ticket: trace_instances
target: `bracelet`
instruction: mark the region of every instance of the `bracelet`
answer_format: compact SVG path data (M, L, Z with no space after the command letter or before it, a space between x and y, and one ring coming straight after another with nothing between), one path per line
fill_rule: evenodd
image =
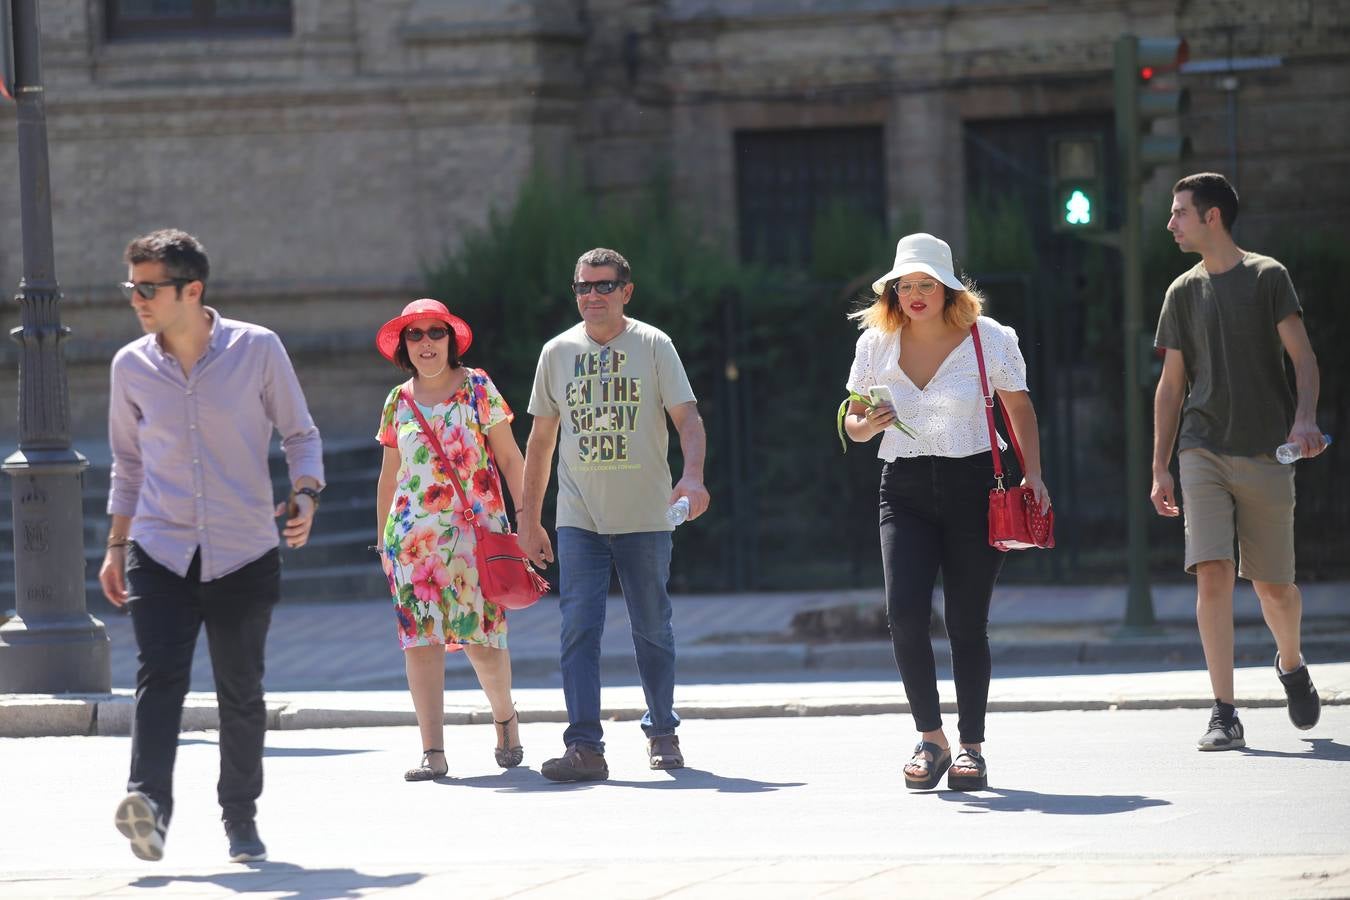
M319 504L319 500L320 490L308 486L297 488L291 491L289 503L293 505L296 495L307 495L312 501L314 510L317 511Z
M114 539L110 537L106 545L108 549L121 548L131 545L131 542L129 538L122 538Z
M381 545L373 544L372 545L368 545L366 549L369 551L373 551L379 553L383 553L384 549Z

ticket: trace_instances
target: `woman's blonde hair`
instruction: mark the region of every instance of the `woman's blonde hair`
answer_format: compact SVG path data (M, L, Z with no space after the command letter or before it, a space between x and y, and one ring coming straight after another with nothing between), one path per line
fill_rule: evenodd
M883 332L894 332L909 323L909 316L904 311L895 290L896 281L888 282L883 291L870 303L849 314L848 318L857 322L860 330L875 328ZM939 282L944 294L943 320L956 327L966 329L973 325L983 310L985 299L970 279L962 277L963 290L957 291Z

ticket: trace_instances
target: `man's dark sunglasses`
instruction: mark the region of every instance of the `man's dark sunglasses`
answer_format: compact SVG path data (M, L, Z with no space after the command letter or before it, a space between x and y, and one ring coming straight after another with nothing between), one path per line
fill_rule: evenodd
M629 282L625 280L602 280L593 282L579 281L572 283L572 289L577 296L583 296L593 290L600 294L605 295L611 294L619 287Z
M403 333L404 337L408 342L415 343L422 341L424 337L428 337L435 342L446 338L450 333L448 328L440 326L435 326L425 330L413 327L406 328Z
M122 282L118 284L127 300L133 299L133 294L139 294L144 300L153 300L160 288L171 285L181 286L189 283L196 279L184 278L174 278L158 282Z

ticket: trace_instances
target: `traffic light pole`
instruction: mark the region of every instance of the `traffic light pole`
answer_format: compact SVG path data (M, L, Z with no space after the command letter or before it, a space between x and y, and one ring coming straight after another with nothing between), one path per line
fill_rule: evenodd
M104 626L87 612L81 485L87 459L71 448L66 370L60 344L70 333L60 322L61 293L55 274L45 102L41 75L38 0L1 0L12 11L23 253L23 273L18 294L22 325L10 333L20 346L19 379L19 447L0 467L11 479L16 616L0 627L0 693L101 693L110 690L109 643Z
M1146 505L1150 481L1145 478L1150 458L1144 414L1143 315L1140 200L1141 170L1138 135L1141 122L1135 96L1138 63L1136 37L1123 35L1115 44L1115 70L1117 147L1121 160L1123 211L1119 240L1123 267L1124 295L1123 302L1125 451L1128 595L1123 630L1127 633L1147 633L1157 628L1149 584Z

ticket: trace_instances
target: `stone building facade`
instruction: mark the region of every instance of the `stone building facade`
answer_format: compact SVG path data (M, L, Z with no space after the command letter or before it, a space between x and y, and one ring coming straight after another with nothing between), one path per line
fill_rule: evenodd
M121 249L137 233L173 223L201 236L214 261L209 299L226 313L275 327L290 346L320 425L329 436L369 437L380 400L396 375L373 351L373 329L418 293L424 269L510 200L531 169L578 166L592 189L617 198L636 194L664 174L714 239L744 252L748 215L790 216L791 191L745 179L744 154L792 145L793 134L830 134L863 162L838 176L873 194L891 229L911 214L961 248L965 232L968 136L974 123L1110 117L1112 44L1118 34L1187 37L1192 61L1259 59L1264 67L1232 73L1182 73L1193 102L1178 124L1195 148L1187 169L1237 169L1248 241L1311 224L1350 228L1350 1L1215 0L462 0L304 0L260 4L289 14L281 33L119 35L108 18L136 5L103 0L41 0L58 266L65 302L74 431L95 458L103 433L108 359L138 329L113 285L122 277ZM0 285L10 291L21 275L18 188L11 176L0 180ZM16 352L0 349L0 437L13 446ZM0 172L17 173L12 106L0 106ZM0 313L4 328L18 324L13 306ZM1175 171L1154 179L1164 196Z

